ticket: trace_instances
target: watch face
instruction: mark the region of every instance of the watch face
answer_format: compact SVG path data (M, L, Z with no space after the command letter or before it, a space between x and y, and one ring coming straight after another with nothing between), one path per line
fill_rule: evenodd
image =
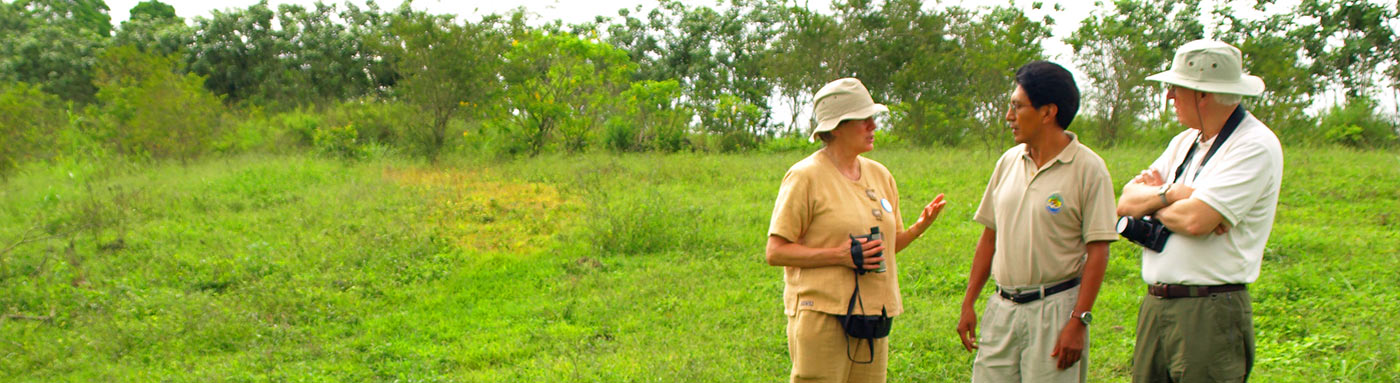
M1087 325L1091 323L1092 321L1092 314L1089 312L1084 312L1080 314L1080 318L1079 318L1083 323Z

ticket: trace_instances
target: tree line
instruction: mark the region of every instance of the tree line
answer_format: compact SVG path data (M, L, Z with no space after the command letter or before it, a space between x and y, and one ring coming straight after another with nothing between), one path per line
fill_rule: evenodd
M131 18L114 27L103 0L17 0L0 5L0 171L24 161L64 155L65 150L99 151L162 158L187 158L205 153L303 146L349 156L379 147L433 156L445 151L482 151L504 156L599 149L622 151L745 150L798 141L802 121L774 119L774 108L807 109L814 91L829 80L850 75L863 80L878 100L891 106L889 137L916 145L1001 145L1006 94L1016 66L1046 56L1041 44L1051 36L1054 11L1038 19L1015 7L935 7L921 0L835 0L830 13L815 12L785 0L732 0L715 8L662 0L578 24L534 23L523 9L474 21L413 9L411 1L391 10L374 4L269 5L267 1L184 21L170 5L150 0L131 8ZM1177 46L1209 34L1242 49L1248 71L1266 79L1268 91L1247 106L1287 139L1378 147L1396 143L1393 121L1375 100L1400 95L1400 48L1396 6L1359 0L1304 0L1288 12L1261 19L1241 19L1226 7L1202 11L1199 2L1182 0L1123 0L1101 3L1064 41L1074 49L1073 63L1087 75L1087 106L1073 129L1104 146L1167 130L1157 86L1141 79L1167 67ZM1336 107L1311 117L1302 111L1324 96ZM1204 12L1222 21L1209 32L1199 18ZM1273 1L1251 1L1261 11Z

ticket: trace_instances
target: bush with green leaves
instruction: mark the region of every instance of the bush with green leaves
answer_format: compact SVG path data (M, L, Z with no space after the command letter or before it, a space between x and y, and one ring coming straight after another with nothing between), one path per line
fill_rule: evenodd
M528 154L535 155L556 144L572 153L588 148L605 124L605 118L617 108L619 95L628 84L629 74L635 67L624 51L607 44L566 34L551 34L538 31L532 31L511 35L511 48L504 54L505 66L502 73L506 83L506 101L497 107L498 124L504 136L528 142Z
M369 98L338 103L326 112L326 122L332 125L353 125L361 141L388 145L407 145L410 132L406 131L407 121L412 119L413 114L408 105Z
M352 125L330 126L316 129L314 133L314 147L321 153L335 157L349 159L355 159L363 156L365 150L360 144L356 128Z
M686 135L693 112L679 101L681 94L679 83L675 80L657 81L646 80L632 83L629 89L620 94L621 106L619 114L608 119L604 125L605 143L608 148L617 151L634 151L657 150L671 152L679 151L689 145Z
M728 95L722 95L707 119L706 127L712 135L708 139L709 149L724 152L730 152L750 149L756 147L759 141L757 130L761 128L767 112L762 108L736 96Z
M0 176L22 163L46 157L51 153L54 132L66 126L68 122L64 108L58 97L41 91L38 87L22 83L0 84Z
M197 156L210 149L220 130L226 110L220 99L204 88L204 78L193 74L179 74L180 65L174 56L159 56L143 52L132 46L108 48L98 57L97 79L99 107L97 117L101 122L99 135L126 154L159 158L188 158Z
M1320 128L1326 142L1341 144L1354 147L1384 147L1396 145L1397 139L1392 124L1385 121L1376 114L1376 102L1368 98L1360 97L1351 99L1344 105L1334 106L1320 117Z

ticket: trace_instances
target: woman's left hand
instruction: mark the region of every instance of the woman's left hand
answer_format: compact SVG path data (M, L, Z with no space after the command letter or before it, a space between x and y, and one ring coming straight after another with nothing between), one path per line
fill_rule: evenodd
M923 209L918 219L914 225L919 226L921 229L926 228L934 222L946 204L944 200L944 194L940 193Z

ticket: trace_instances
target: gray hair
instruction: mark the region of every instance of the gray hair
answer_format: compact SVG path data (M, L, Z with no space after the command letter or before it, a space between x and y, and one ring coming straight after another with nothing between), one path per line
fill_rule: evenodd
M1228 106L1237 105L1241 103L1243 99L1243 95L1236 94L1214 93L1214 99L1217 104L1223 106Z

